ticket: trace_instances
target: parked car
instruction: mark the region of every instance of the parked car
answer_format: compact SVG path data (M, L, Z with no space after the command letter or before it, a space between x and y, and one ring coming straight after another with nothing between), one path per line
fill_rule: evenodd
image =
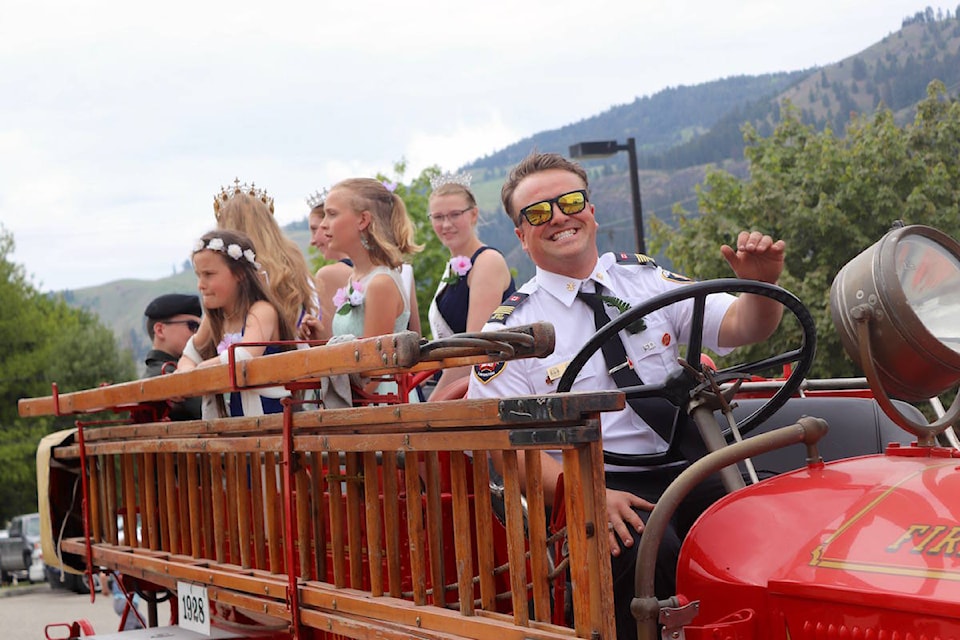
M4 582L11 580L14 576L23 575L31 582L43 580L43 571L42 552L40 542L40 518L38 513L29 514L16 516L11 520L7 537L0 540L0 579Z
M87 574L78 574L66 572L61 572L60 567L48 564L43 564L42 567L44 578L52 589L56 589L63 588L81 594L87 594L91 591L90 579ZM97 592L101 591L100 575L98 571L93 573L93 590Z

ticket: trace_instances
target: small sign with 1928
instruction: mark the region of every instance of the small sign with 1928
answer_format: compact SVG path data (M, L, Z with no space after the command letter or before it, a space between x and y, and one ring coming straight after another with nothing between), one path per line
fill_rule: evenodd
M210 613L208 596L206 587L185 582L177 582L178 605L178 623L181 628L187 629L210 636Z

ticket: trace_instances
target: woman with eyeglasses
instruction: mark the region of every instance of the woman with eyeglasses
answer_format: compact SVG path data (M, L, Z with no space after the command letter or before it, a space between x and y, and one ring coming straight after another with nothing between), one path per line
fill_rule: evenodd
M432 190L429 200L429 215L434 230L442 244L450 251L451 256L430 307L428 316L434 340L458 333L480 331L495 308L515 291L515 283L503 255L496 249L484 244L476 234L479 212L475 198L469 188L471 177L468 173L439 175L431 181ZM444 369L434 391L439 391L454 381L468 375L469 367Z

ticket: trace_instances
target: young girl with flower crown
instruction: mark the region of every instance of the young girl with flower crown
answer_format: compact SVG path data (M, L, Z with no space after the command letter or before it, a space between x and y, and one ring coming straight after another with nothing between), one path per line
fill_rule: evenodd
M341 181L331 189L324 202L324 215L319 231L326 236L330 250L347 254L353 265L347 284L333 293L333 309L332 332L334 336L350 334L360 338L399 332L407 328L411 312L409 285L403 281L400 270L405 258L421 250L413 241L414 229L402 199L377 180L358 178Z
M234 360L242 360L265 354L277 353L294 347L264 346L249 344L294 339L293 330L288 319L278 312L278 306L269 290L262 281L261 268L250 240L246 235L236 231L219 230L208 232L197 241L192 256L205 317L209 319L210 335L196 344L193 337L188 342L177 371L229 362L230 344L245 345L234 348ZM268 388L204 398L203 418L259 414L282 412L280 398L289 394L284 388Z
M495 308L515 291L516 286L503 255L494 248L483 244L476 234L479 212L475 199L469 188L470 174L443 174L431 180L432 191L429 200L429 215L434 230L443 245L449 249L451 256L430 307L428 315L434 339L444 338L456 333L480 331ZM469 373L469 367L444 369L438 382L435 392Z
M274 202L264 189L242 183L237 178L231 186L223 187L214 197L213 207L218 229L237 231L246 235L256 248L257 257L266 287L273 295L276 308L293 326L297 326L305 316L319 314L319 301L312 276L300 248L283 233L273 216ZM196 343L209 340L209 322L205 315L196 336Z

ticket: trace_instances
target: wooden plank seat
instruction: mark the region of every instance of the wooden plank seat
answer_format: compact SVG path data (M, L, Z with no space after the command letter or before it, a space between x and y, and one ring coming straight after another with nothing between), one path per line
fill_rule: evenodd
M621 393L570 394L552 396L293 411L263 417L181 422L153 422L85 429L50 446L49 457L59 476L50 475L51 531L64 530L59 546L67 562L110 568L149 584L174 589L178 580L205 584L218 613L266 629L285 624L299 638L342 637L512 638L613 637L612 607L598 413L623 407ZM580 491L566 493L569 563L574 628L555 625L544 501L538 463L529 463L522 479L516 453L543 448L563 450L564 478ZM90 411L103 406L126 407L164 397L143 381L43 399L39 403L21 402L21 411ZM435 361L417 356L384 368L382 358L387 337L369 358L360 348L336 356L355 360L352 368L295 352L293 362L326 362L324 372L385 371L400 375L446 363L499 359L504 353L447 353ZM314 369L263 365L254 358L236 378L247 383L298 383L318 375ZM503 459L503 515L495 512L488 493L487 458L493 451ZM77 505L66 500L79 476L85 478L86 532ZM223 371L207 388L223 389ZM520 482L525 481L526 518Z

